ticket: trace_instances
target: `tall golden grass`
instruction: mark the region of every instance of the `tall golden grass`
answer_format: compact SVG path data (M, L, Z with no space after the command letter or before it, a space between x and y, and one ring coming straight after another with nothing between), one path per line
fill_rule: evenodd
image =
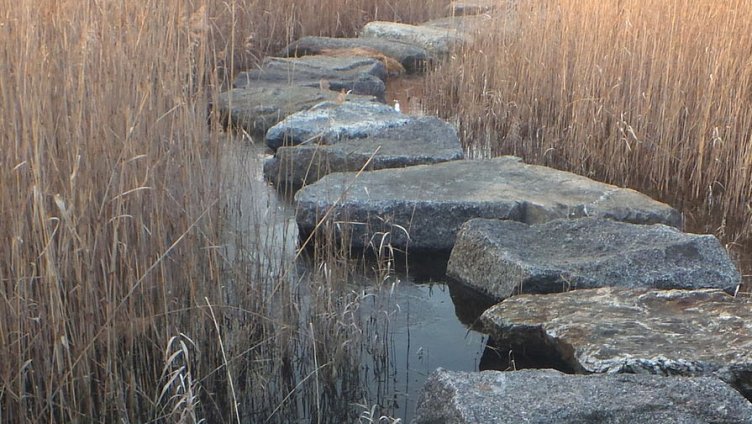
M746 1L632 0L610 1L584 0L515 1L510 14L485 27L477 41L439 68L426 80L427 107L459 122L466 147L483 155L517 154L529 161L551 165L624 186L635 188L664 199L685 212L689 230L713 231L730 242L752 237L752 35L747 27L752 17L752 3Z
M335 368L324 362L323 345L333 357L347 357L350 348L343 338L353 337L352 296L334 297L331 292L313 292L309 309L319 318L300 330L300 292L290 288L284 270L271 272L270 264L252 260L238 265L243 252L256 259L264 255L262 241L286 234L255 234L253 243L238 235L231 255L227 254L228 209L242 213L227 190L229 174L222 168L222 152L231 141L207 115L210 102L238 69L253 65L260 57L302 34L351 35L368 19L424 20L430 11L422 0L325 0L320 2L285 0L152 0L127 2L107 0L0 0L0 211L0 294L0 422L137 422L182 420L239 421L241 416L284 421L290 395L315 379L293 377ZM318 347L311 364L293 364L302 342Z
M211 227L217 195L211 192L203 166L209 133L206 127L206 105L204 84L207 55L204 31L187 2L167 6L161 2L2 1L0 93L2 144L0 203L4 216L0 228L4 245L0 260L3 300L0 304L1 374L3 419L14 421L81 421L110 419L132 410L133 417L145 417L138 387L162 369L152 347L166 344L168 335L177 330L169 311L192 307L205 297L216 303L216 284L203 269L216 262L209 247L212 240Z

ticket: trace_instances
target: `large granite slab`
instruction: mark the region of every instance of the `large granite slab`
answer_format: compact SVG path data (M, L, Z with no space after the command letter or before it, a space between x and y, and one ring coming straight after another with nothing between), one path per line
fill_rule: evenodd
M681 225L681 218L676 210L635 191L597 182L584 177L550 168L525 164L515 157L502 157L488 160L466 160L368 172L358 176L354 173L337 173L328 175L297 193L297 222L302 234L310 234L325 213L330 219L352 223L347 228L353 230L352 247L367 247L375 236L382 237L394 247L436 251L449 251L454 244L456 234L462 224L473 218L493 218L513 220L533 224L560 218L592 216L642 224L663 223L674 226Z
M333 144L310 144L278 148L274 157L264 163L264 175L279 187L296 189L304 185L313 183L328 173L403 167L461 159L465 156L454 126L435 117L410 117L406 123L393 127L388 127L362 138L346 138L335 140Z
M361 57L305 56L298 58L284 58L270 57L265 59L260 68L240 73L233 83L234 88L244 88L259 84L278 84L304 86L318 88L324 87L334 91L350 91L354 94L371 95L383 100L385 93L385 82L388 75L385 65L376 59Z
M418 26L392 22L375 21L366 24L359 35L362 38L371 38L392 40L415 45L423 48L436 57L443 57L449 55L450 52L456 48L471 40L470 36L454 29L436 28L425 26Z
M438 369L429 376L419 400L415 424L526 423L549 424L623 424L642 423L669 424L752 423L752 405L730 387L716 378L670 378L651 375L566 375L553 370L527 370L512 372L487 371L478 373L456 372Z
M338 38L306 36L291 43L280 52L278 56L302 56L319 54L328 50L343 49L357 49L362 48L369 49L379 52L400 62L408 73L420 72L426 69L426 65L431 61L431 56L426 49L416 45L380 38Z
M741 276L726 250L714 235L685 234L674 228L660 224L640 225L594 218L556 220L534 226L512 221L480 219L469 220L460 230L448 264L447 275L456 280L499 300L521 293L555 293L572 289L607 287L678 289L719 288L733 293L741 281Z
M317 104L326 101L335 102L341 94L330 90L323 90L319 88L274 84L256 84L243 88L236 88L220 94L216 105L224 121L233 126L242 128L249 133L255 135L263 135L270 128L291 114L309 109ZM376 101L375 97L349 94L345 101Z
M389 128L401 126L411 122L414 118L396 111L393 107L380 103L366 102L323 102L308 110L291 115L269 129L265 137L266 144L272 149L276 151L279 147L303 144L333 144L344 139L357 139L375 135Z
M507 299L484 312L481 318L485 330L502 350L516 354L557 359L568 365L573 371L583 373L630 373L675 376L715 376L732 385L746 397L752 400L752 302L748 299L735 298L720 290L642 290L618 288L602 288L547 295L520 295Z

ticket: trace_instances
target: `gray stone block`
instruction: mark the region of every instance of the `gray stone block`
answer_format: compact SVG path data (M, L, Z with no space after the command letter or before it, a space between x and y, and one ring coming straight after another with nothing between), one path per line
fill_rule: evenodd
M528 165L513 157L502 157L489 160L464 160L368 172L358 176L354 173L337 173L328 175L297 193L297 221L302 235L310 234L323 215L331 208L330 219L352 223L352 247L366 247L377 237L387 237L386 241L395 247L448 252L454 244L456 234L462 224L473 218L509 219L532 224L546 222L554 219L591 216L642 224L662 223L674 226L682 224L679 213L672 208L635 191L597 182L581 176L541 166Z
M526 356L535 351L536 356L557 359L577 373L617 373L654 374L668 376L715 376L733 386L747 398L752 400L752 304L749 299L735 298L720 290L644 290L617 288L601 288L542 295L520 295L509 298L485 311L481 318L482 326L502 351Z
M456 372L439 369L429 376L418 403L417 416L412 424L486 424L490 423L573 424L622 424L645 423L678 424L725 423L752 423L752 405L730 387L716 378L670 378L651 375L567 375L551 370L529 370L510 372L487 371L478 373Z
M236 88L245 88L260 84L276 84L320 88L323 79L328 83L328 89L338 92L343 90L352 94L371 95L383 101L385 93L385 81L387 77L387 70L383 63L375 59L360 57L305 56L300 58L279 58L273 57L265 59L261 68L240 73L232 85Z
M554 293L580 288L616 287L674 289L719 288L732 293L740 283L741 277L725 249L715 236L683 233L672 227L661 225L639 225L601 219L584 218L559 220L533 225L510 221L477 219L467 222L460 230L448 264L447 275L496 299L500 300L518 293Z
M296 189L304 185L313 183L325 175L334 172L340 172L396 168L463 159L464 153L453 126L435 117L410 118L405 124L393 127L389 127L363 138L341 139L333 144L312 144L278 148L274 157L264 163L264 175L279 187Z

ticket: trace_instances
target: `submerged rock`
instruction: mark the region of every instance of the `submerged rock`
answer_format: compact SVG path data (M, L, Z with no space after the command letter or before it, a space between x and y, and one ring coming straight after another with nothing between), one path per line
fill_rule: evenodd
M410 44L421 47L437 57L447 56L452 50L471 40L470 36L462 33L454 29L436 28L425 26L418 26L392 22L373 21L365 25L360 34L360 38L371 38L392 40Z
M553 370L529 370L510 372L487 371L478 373L456 372L438 369L429 376L418 402L416 424L524 423L595 424L659 423L663 424L716 423L752 423L752 405L726 384L715 378L670 378L648 375L566 375Z
M351 49L364 48L377 51L400 62L408 73L413 73L425 70L427 63L431 61L431 56L426 49L416 45L386 39L372 38L335 38L306 36L293 42L280 52L279 56L294 56L315 55L327 50L338 49Z
M300 58L266 58L263 62L261 68L244 72L238 75L233 84L234 88L244 88L258 84L267 84L272 83L286 85L293 85L319 88L323 86L334 91L350 91L354 94L371 95L383 100L385 92L385 81L387 77L387 70L383 63L375 59L360 57L305 56Z
M484 327L502 351L562 361L573 371L583 373L619 373L652 374L668 376L715 376L732 385L746 397L752 400L752 301L732 297L721 290L642 290L618 288L602 288L547 295L520 295L507 299L484 312L481 318Z
M412 118L397 111L392 107L380 103L358 102L345 102L341 104L334 102L326 102L317 105L311 109L291 115L269 129L265 138L267 144L271 149L275 150L282 146L291 146L305 143L310 144L334 144L343 139L354 139L363 138L380 133L389 128L401 126L410 122Z
M220 94L217 107L225 123L229 118L229 123L234 126L241 127L250 134L263 134L274 125L291 114L309 109L315 105L324 101L335 101L340 94L333 91L318 88L272 84L259 84L243 88L234 89ZM346 101L376 101L376 97L355 95L348 95Z
M685 289L708 288L720 288L732 293L740 282L741 277L725 249L713 235L700 235L683 233L674 228L663 225L639 225L602 219L584 218L556 220L541 224L533 225L510 221L479 219L470 220L460 230L448 264L447 275L496 299L503 299L518 293L555 293L577 288L593 288L611 286L634 288Z
M463 159L464 153L454 127L446 122L434 117L410 118L404 124L393 127L386 127L363 138L342 138L335 140L333 144L302 145L278 148L276 155L264 164L264 175L279 187L298 188L306 184L310 184L327 174L337 172L395 168Z
M454 244L456 234L462 224L473 218L493 218L514 220L532 224L545 222L559 218L592 216L642 224L663 223L677 227L682 222L676 210L635 191L597 182L581 176L545 167L524 164L516 157L502 157L489 160L465 160L369 172L358 176L354 173L334 173L297 192L297 221L302 234L309 235L327 211L332 210L327 216L333 220L347 222L352 234L352 247L367 247L376 236L398 248L409 247L416 250L449 251Z

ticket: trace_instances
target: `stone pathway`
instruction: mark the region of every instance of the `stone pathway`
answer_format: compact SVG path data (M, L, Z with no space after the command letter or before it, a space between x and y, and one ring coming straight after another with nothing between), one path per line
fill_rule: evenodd
M479 373L454 372L439 369L429 376L419 403L414 424L457 423L521 423L556 424L651 423L659 424L742 423L752 423L752 405L734 390L715 378L668 378L652 375L566 375L553 370L526 370L514 372L491 371Z
M737 299L720 290L640 290L608 287L599 289L577 290L559 294L514 296L492 307L483 314L481 321L498 346L506 351L539 355L555 361L560 360L577 373L625 373L692 376L715 376L732 385L748 398L752 398L752 303L746 299Z
M675 228L663 225L638 225L602 219L584 218L556 220L543 224L529 225L508 220L473 219L465 223L459 233L448 264L447 275L499 301L519 293L554 293L566 290L606 287L677 289L719 288L733 294L741 278L725 249L714 236L682 233Z
M682 234L679 212L638 192L593 181L578 175L524 163L513 157L466 161L454 126L437 118L410 116L383 102L388 78L404 73L420 73L473 40L473 32L493 18L495 1L452 2L449 17L415 25L384 22L367 23L357 38L302 37L258 68L239 74L231 91L221 94L217 107L230 125L263 138L275 155L265 165L265 176L281 190L299 190L295 196L298 223L302 237L315 236L322 220L335 222L352 247L360 249L387 245L412 252L451 252L448 276L501 302L484 313L482 323L504 353L546 357L544 362L566 364L567 371L594 376L571 376L552 371L513 371L502 373L465 374L439 370L426 385L415 422L518 422L524 418L537 422L752 422L752 407L737 391L752 400L752 317L749 303L732 297L741 277L715 236ZM653 374L628 377L612 373ZM673 290L711 288L726 290ZM702 378L662 377L680 375Z
M662 223L675 226L680 225L680 216L676 210L635 191L604 184L573 174L545 167L524 164L516 157L501 157L487 160L465 160L363 173L337 173L328 175L316 183L305 187L296 194L297 218L301 233L308 237L325 214L335 221L358 222L352 229L352 245L358 248L368 247L375 237L388 234L386 241L392 246L413 251L450 251L454 245L455 236L461 225L473 218L491 218L513 220L533 224L560 218L593 216L643 224Z

